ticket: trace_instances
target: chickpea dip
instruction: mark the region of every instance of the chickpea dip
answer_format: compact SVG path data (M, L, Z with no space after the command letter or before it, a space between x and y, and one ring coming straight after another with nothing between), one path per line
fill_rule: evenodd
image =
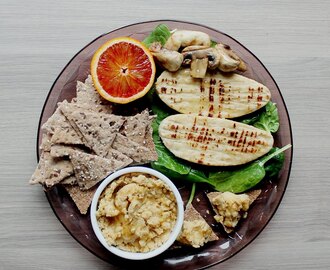
M121 176L110 183L102 193L99 199L96 214L97 222L102 234L106 241L110 246L114 246L125 251L134 252L149 252L161 246L168 238L176 223L177 217L177 205L175 197L170 188L161 180L154 176L144 173L128 173Z

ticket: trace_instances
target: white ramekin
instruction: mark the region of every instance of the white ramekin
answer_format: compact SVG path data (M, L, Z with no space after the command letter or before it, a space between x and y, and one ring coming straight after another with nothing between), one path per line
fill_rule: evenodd
M114 254L123 258L134 260L141 260L146 259L157 256L169 248L174 242L178 236L181 230L183 224L184 212L184 208L182 199L180 194L178 190L171 180L167 177L161 173L153 169L145 167L129 167L117 171L107 177L99 186L94 194L91 206L90 214L92 226L95 234L98 239L105 248ZM100 230L96 217L96 213L98 205L99 198L105 188L114 180L125 174L133 173L138 172L146 174L152 175L163 181L171 190L175 197L177 205L177 218L176 223L167 241L157 248L151 251L138 253L125 251L114 246L108 245Z

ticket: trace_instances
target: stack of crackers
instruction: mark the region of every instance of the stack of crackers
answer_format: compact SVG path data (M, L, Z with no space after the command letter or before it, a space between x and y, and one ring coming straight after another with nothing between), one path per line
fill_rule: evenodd
M33 184L40 184L47 190L59 184L64 186L82 214L86 214L98 183L111 173L126 166L147 163L158 159L152 137L152 129L151 125L153 118L147 110L132 116L113 115L113 107L98 94L93 85L91 75L83 82L77 81L76 97L70 102L65 100L59 103L55 113L42 125L43 136L40 148L41 152L39 163L29 182Z

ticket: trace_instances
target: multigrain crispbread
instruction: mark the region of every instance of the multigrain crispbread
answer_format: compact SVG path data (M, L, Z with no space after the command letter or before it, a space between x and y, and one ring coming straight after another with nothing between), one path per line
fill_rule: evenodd
M95 89L93 84L91 75L88 75L88 76L84 83L83 83L79 81L77 83L76 91L77 95L76 99L77 103L82 104L100 105L103 104L108 105L111 110L112 106L111 103L101 97Z
M83 144L82 137L82 136L77 133L72 127L72 126L68 121L66 117L63 114L60 108L57 108L54 114L43 124L42 129L46 131L47 133L52 135L50 139L51 143L54 144L64 143L65 144Z
M86 214L90 205L92 201L93 196L97 188L96 186L88 190L83 191L76 185L64 185L65 188L76 205L79 210L81 214Z
M144 110L144 111L138 114L126 118L122 128L121 133L122 134L132 141L142 145L144 145L147 143L146 140L149 137L151 128L151 121L155 118L149 114L148 110Z
M153 161L157 159L157 154L155 150L153 149L148 148L137 143L129 139L121 134L117 134L114 141L113 140L112 148L126 155L131 158L134 162L134 164L141 164L146 163L149 161Z
M223 225L224 230L228 233L230 233L234 230L241 218L246 218L249 209L251 205L257 198L260 194L262 190L253 190L249 192L241 194L236 194L229 192L211 192L207 194L209 200L216 215L214 217L215 220Z
M79 187L83 190L87 190L89 189L102 180L108 175L113 172L124 167L128 166L131 162L131 160L127 160L127 162L120 161L115 159L110 159L101 157L96 155L86 153L79 151L75 150L70 153L70 159L72 163Z
M212 229L204 219L194 207L190 203L186 208L184 214L184 221L182 229L180 234L177 239L178 242L185 245L189 245L195 248L201 247L208 242L219 240L218 236L214 233Z
M73 174L74 173L72 164L69 160L53 158L49 152L42 152L39 163L35 171L30 180L30 184L35 184L39 183L47 188L49 188L61 182L65 178Z
M124 118L120 116L110 114L91 112L80 110L76 111L72 111L68 116L74 123L77 127L83 136L86 142L87 142L87 146L91 149L98 155L105 157L107 154L109 147L113 142L116 136L124 122Z
M255 128L255 127L231 120L199 116L190 114L176 114L168 117L163 120L159 127L159 134L165 146L177 157L199 164L213 166L230 166L244 164L260 157L270 151L273 145L273 137L270 132Z
M46 191L58 184L63 185L68 192L82 214L86 214L97 184L109 174L119 169L135 163L147 163L158 158L153 144L151 123L153 118L147 110L132 116L113 115L113 105L102 99L96 91L89 76L86 81L77 83L77 97L70 102L66 100L59 102L54 114L41 126L44 132L40 148L41 152L39 163L29 182L33 184L41 184ZM131 151L126 148L132 147Z

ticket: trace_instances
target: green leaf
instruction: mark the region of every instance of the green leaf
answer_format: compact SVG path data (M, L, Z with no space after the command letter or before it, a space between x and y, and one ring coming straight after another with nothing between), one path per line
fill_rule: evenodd
M209 172L207 176L202 170L196 168L196 166L174 156L164 145L158 133L159 126L162 120L174 112L160 101L157 95L154 92L151 97L151 108L156 117L153 123L153 138L158 156L158 160L151 163L151 167L161 172L170 178L195 183L207 183L216 190L221 191L230 191L236 193L243 192L251 188L262 180L266 174L270 177L276 176L283 166L284 156L282 152L292 146L288 145L280 149L276 148L272 149L268 154L253 162L244 166L227 170ZM262 124L263 128L267 127L271 130L275 130L276 124L278 121L277 109L275 103L269 103L264 110L250 118L250 122L254 124Z
M279 154L278 154L266 163L264 167L266 172L266 176L269 178L273 178L277 176L282 168L284 163L285 157L284 153L282 152ZM280 149L278 148L272 148L269 154L271 154Z
M154 93L154 99L152 103L151 108L156 117L152 124L153 130L153 139L158 157L158 159L156 162L152 162L151 166L156 169L164 173L168 176L171 176L176 178L182 175L189 174L191 167L187 164L180 160L171 153L165 146L162 142L160 137L158 133L158 129L160 124L162 120L171 114L169 110L158 100Z
M265 107L254 113L245 118L238 120L239 121L246 124L255 126L255 127L272 133L276 133L279 128L279 119L278 110L276 105L277 104L270 101L266 104L266 106Z
M260 118L261 113L259 112L260 113L252 114L254 115L248 118L244 118L246 119L241 120L242 123L250 125L254 125L254 123L256 123Z
M152 43L155 42L159 42L163 45L165 44L167 40L171 35L170 29L169 29L167 25L163 24L159 24L142 42L149 48Z
M153 136L156 151L158 156L158 160L156 161L154 165L159 167L160 166L161 166L169 170L177 173L181 175L187 174L189 173L191 168L189 165L185 164L182 162L177 158L168 150L167 149L162 142L158 134L159 133L154 133Z
M253 125L258 128L274 133L279 129L279 119L278 110L276 104L269 101L265 107L265 110L260 116L259 120L254 123Z
M215 41L211 40L211 44L210 45L211 47L215 47L218 43Z

